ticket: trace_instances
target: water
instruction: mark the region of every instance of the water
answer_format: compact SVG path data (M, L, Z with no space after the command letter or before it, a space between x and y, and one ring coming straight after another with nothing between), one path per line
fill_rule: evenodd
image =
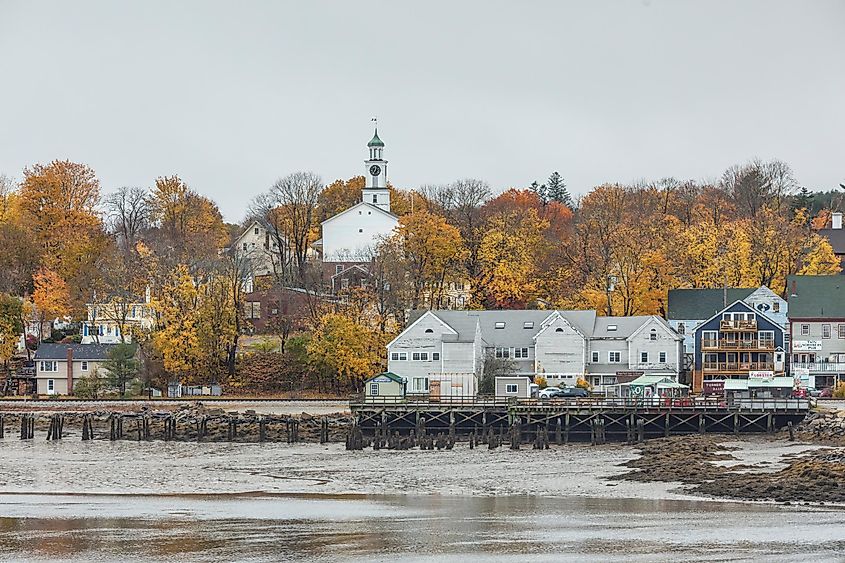
M77 442L26 442L0 440L0 560L25 561L351 561L698 561L702 560L841 561L845 552L845 510L699 500L670 484L643 484L613 479L624 470L617 464L635 455L631 448L616 445L598 448L576 445L543 452L459 448L449 452L344 452L341 446ZM763 459L761 441L746 443L755 458ZM772 446L773 458L801 446Z

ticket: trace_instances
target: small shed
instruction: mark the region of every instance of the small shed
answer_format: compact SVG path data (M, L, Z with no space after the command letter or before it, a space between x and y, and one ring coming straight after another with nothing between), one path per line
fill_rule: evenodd
M406 391L406 381L400 376L391 372L384 372L370 378L365 381L365 400L371 401L390 400L404 400Z
M627 393L623 390L622 395L634 398L648 398L652 397L671 398L686 397L689 393L689 386L677 382L674 378L663 375L642 375L627 384Z
M501 376L495 378L495 394L496 398L530 398L531 394L531 381L529 377L525 376Z
M724 393L727 399L767 399L788 398L792 396L795 385L795 380L791 377L783 376L762 378L730 379L724 380Z

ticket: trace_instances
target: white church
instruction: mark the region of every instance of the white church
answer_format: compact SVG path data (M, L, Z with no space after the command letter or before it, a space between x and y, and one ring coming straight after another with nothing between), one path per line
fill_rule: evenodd
M322 222L322 238L313 245L321 251L326 274L331 277L357 265L369 263L375 254L379 243L391 235L398 222L398 217L391 212L390 201L390 192L387 186L387 161L383 159L384 143L380 138L376 127L374 135L368 144L369 157L365 162L365 186L362 191L362 201Z

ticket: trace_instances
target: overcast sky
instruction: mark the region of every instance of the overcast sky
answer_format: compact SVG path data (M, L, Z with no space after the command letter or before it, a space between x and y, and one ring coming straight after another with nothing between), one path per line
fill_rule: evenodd
M466 177L484 178L497 191L543 179L557 169L576 195L598 184L669 176L698 179L717 177L726 167L755 157L783 159L792 166L800 183L811 189L832 189L845 180L845 1L637 1L626 2L368 1L361 2L279 1L0 1L0 173L20 177L25 166L60 158L92 165L107 192L122 185L150 186L156 176L178 174L193 188L217 201L227 220L239 221L249 200L286 173L313 169L327 182L363 173L372 116L377 114L392 183L404 189Z

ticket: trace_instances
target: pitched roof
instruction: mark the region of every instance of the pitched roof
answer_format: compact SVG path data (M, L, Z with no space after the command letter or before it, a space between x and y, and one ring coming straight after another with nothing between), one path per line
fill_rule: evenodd
M697 289L674 289L668 291L668 305L667 318L671 320L698 320L707 319L735 301L743 300L759 288L727 288L727 300L723 289Z
M365 206L371 209L379 212L397 220L398 222L398 216L386 210L379 207L363 201L352 206L347 209L336 214L328 218L321 223L321 225L329 222L361 206Z
M597 317L595 321L595 326L591 336L598 338L627 338L631 335L645 323L651 319L651 316L632 316L630 317ZM617 327L614 331L608 329L613 326Z
M845 229L820 229L818 232L819 235L827 238L832 247L835 254L840 255L845 254Z
M814 318L845 318L845 275L829 275L807 276L795 275L787 277L788 298L789 308L788 315L789 319Z
M120 344L69 344L41 343L38 348L35 355L35 360L66 360L68 348L72 350L74 360L109 360L111 352Z
M384 373L377 374L367 379L365 383L373 380L379 377L386 377L391 380L400 384L404 382L404 379L400 376L394 373L390 372L382 372Z

